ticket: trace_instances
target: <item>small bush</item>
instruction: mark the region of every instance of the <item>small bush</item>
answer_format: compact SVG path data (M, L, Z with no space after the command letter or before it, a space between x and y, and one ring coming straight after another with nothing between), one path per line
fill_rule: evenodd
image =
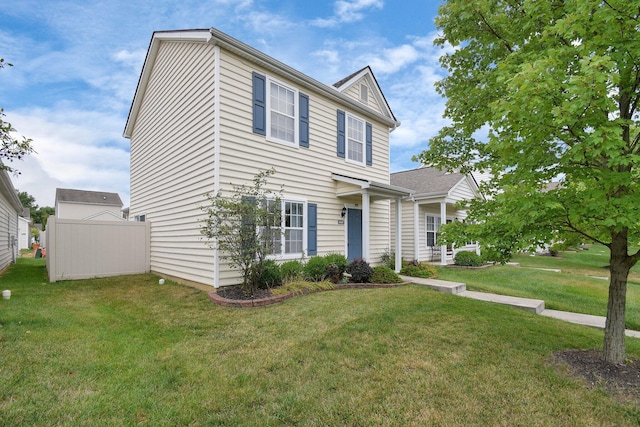
M417 265L412 264L404 266L399 273L406 276L424 278L429 278L434 277L436 272L435 268L427 264L419 264Z
M466 251L462 251L455 254L454 265L465 266L479 266L483 265L483 261L480 256L473 252Z
M310 281L317 282L322 281L325 277L328 264L326 258L319 256L314 256L309 259L304 267L304 275L306 279Z
M335 289L335 285L333 283L326 281L315 282L301 281L292 281L276 289L272 290L272 293L276 295L282 294L293 293L299 295L315 291L330 290Z
M370 279L372 283L401 283L402 279L392 270L386 265L380 265L382 266L377 266L372 269L372 275Z
M396 269L395 268L395 252L390 252L389 249L385 249L385 250L381 256L381 260L383 264L392 270Z
M267 260L260 264L256 264L253 271L254 282L259 289L267 289L279 286L282 284L282 274L279 265L273 260Z
M348 260L344 255L337 253L332 253L334 254L329 254L324 257L329 265L333 264L336 268L337 266L339 273L340 279L345 272L348 265Z
M347 266L346 272L351 275L351 281L355 283L368 283L373 273L372 269L368 263L364 259L360 258L356 258L352 263Z
M283 282L286 283L293 281L300 280L304 275L304 266L300 261L296 260L291 260L281 264L280 268L282 275Z

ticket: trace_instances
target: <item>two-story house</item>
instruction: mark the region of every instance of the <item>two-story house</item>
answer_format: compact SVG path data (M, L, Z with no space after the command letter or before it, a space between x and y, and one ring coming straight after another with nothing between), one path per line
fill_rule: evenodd
M268 181L273 190L284 189L282 204L282 242L276 260L298 259L316 254L343 253L350 259L362 257L376 265L384 252L390 249L390 200L407 196L410 190L390 185L389 162L389 133L399 126L370 68L366 67L333 85L324 84L215 29L160 31L153 34L123 135L130 139L131 167L131 190L130 217L151 222L151 270L161 275L217 287L239 283L239 272L230 268L217 250L208 248L200 234L207 194L231 194L234 185L249 184L256 172L274 167L276 172Z

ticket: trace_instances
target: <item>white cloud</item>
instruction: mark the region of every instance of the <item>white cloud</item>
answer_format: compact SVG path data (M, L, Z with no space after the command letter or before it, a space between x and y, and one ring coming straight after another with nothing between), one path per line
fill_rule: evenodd
M319 18L312 21L312 25L322 28L331 28L343 23L351 23L359 21L363 19L366 11L372 9L382 9L384 5L383 0L357 0L349 1L339 0L334 3L334 15L328 18Z
M368 58L364 57L365 61L378 73L385 74L394 73L408 65L414 63L419 57L419 52L413 46L405 44L391 49L383 49L381 55Z
M27 111L10 111L12 123L21 135L26 135L33 139L33 145L37 153L30 155L24 165L16 162L15 166L22 174L14 180L14 186L33 195L40 206L52 206L56 187L109 191L118 192L125 203L129 201L129 158L128 141L121 136L123 118L100 112L73 110L62 105L55 109L31 109Z

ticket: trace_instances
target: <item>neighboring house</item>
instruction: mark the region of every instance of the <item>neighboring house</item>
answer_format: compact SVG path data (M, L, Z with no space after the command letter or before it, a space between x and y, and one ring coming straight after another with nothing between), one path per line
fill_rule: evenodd
M0 271L4 270L10 263L14 263L18 255L18 236L19 232L18 219L23 210L22 204L12 183L6 170L0 170Z
M29 208L23 208L22 214L18 218L18 250L27 249L31 248L31 227L30 212Z
M268 182L272 190L283 188L282 245L273 256L277 260L299 259L317 254L343 253L350 259L362 257L375 264L390 245L389 209L391 199L407 196L409 191L389 184L389 133L399 125L384 97L370 68L366 67L333 86L326 85L215 29L206 30L160 31L153 34L124 132L131 146L131 190L130 219L151 221L151 270L162 275L217 287L240 283L239 272L229 267L217 251L208 247L200 234L207 194L231 194L234 185L250 184L257 171L274 167L276 172Z
M99 220L114 221L118 221L123 220L121 211L123 204L117 193L68 189L61 189L56 189L55 210L55 217L61 219Z
M456 248L436 245L440 225L454 221L464 221L466 217L466 211L455 208L458 201L481 197L475 180L471 174L451 173L430 167L421 167L413 170L403 171L391 174L391 184L411 189L412 193L411 197L403 201L402 216L402 254L405 259L434 262L438 262L444 265L451 260L457 251L462 250L480 252L477 243L471 242L464 247ZM395 232L391 238L395 241Z

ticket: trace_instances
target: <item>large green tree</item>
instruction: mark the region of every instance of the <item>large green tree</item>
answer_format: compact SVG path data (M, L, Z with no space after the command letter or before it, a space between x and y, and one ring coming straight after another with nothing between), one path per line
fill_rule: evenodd
M20 140L15 138L12 134L16 131L10 123L4 120L4 109L0 108L0 170L6 170L10 172L20 173L13 168L4 164L3 161L9 161L18 160L33 152L32 140L24 137ZM2 58L0 58L0 70L6 66L12 66L12 64L8 63Z
M625 363L625 310L628 273L640 257L637 247L640 235L640 138L637 109L640 98L640 3L636 0L587 1L487 0L449 0L441 5L436 22L441 34L435 43L455 46L441 57L441 63L450 73L436 85L447 100L445 116L452 122L430 141L429 148L418 156L422 162L450 169L491 171L493 179L482 187L488 198L471 204L469 219L477 224L464 229L506 258L515 250L530 248L569 235L578 235L587 240L604 244L610 249L610 282L603 355L608 362ZM554 188L547 184L552 181L560 181Z

